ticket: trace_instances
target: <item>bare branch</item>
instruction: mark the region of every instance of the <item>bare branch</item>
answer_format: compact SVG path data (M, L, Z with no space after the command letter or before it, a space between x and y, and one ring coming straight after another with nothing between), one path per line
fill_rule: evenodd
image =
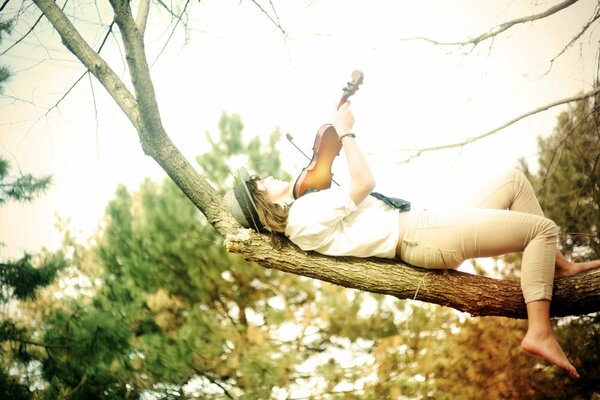
M88 74L89 81L94 111L95 123L96 121L95 128L96 153L97 159L99 159L99 139L98 141L99 136L98 131L99 133L98 114L97 103L92 80L90 74Z
M0 57L4 55L17 45L29 35L35 28L42 18L43 14L42 13L26 33L23 35L10 46L0 54Z
M598 110L598 107L594 107L591 111L582 118L578 119L577 124L573 125L569 130L564 136L558 143L552 152L552 156L548 164L548 168L541 185L539 191L541 193L546 189L547 185L554 175L560 166L560 161L562 157L563 153L563 149L566 143L574 133L582 124L586 122L589 117L594 115ZM556 162L554 161L558 155L558 159ZM580 154L584 159L586 158ZM551 168L554 166L554 169Z
M600 92L600 87L596 87L596 88L583 94L559 100L535 109L519 116L503 124L496 128L482 134L470 138L460 142L442 145L416 149L398 149L402 151L412 152L416 154L401 162L407 162L419 156L423 153L428 152L448 149L465 146L479 140L492 135L523 119L554 107L576 101L585 99L593 96Z
M143 36L137 28L132 15L129 1L123 0L109 0L115 14L115 21L119 28L124 46L131 79L134 88L137 105L141 119L142 125L137 129L140 134L157 134L166 137L166 133L163 127L157 102L154 88L149 69L143 44ZM152 143L142 141L142 144L150 144ZM148 148L143 149L148 152Z
M48 108L42 117L38 118L39 119L47 116L53 109L57 109L60 104L86 75L89 74L89 71L85 71L63 94L56 102L54 105ZM114 20L109 26L107 31L98 49L98 54L100 53L106 43L106 42L112 31L114 24ZM93 97L93 91L92 94ZM94 104L95 106L95 101Z
M58 108L59 104L64 100L77 85L89 72L90 71L85 71L84 73L80 75L78 79L68 88L52 107L49 107L46 112L41 118L48 116L49 113L54 109Z
M176 18L180 17L172 11L162 0L156 0L158 4L162 6L172 17Z
M271 7L273 10L275 16L275 20L256 0L251 0L268 19L280 30L284 37L287 37L287 34L281 25L280 22L279 18L273 5L271 1L270 2Z
M0 7L0 13L3 9L4 11L4 9L10 0L5 0L1 6Z
M555 61L560 57L578 40L582 37L585 32L589 29L592 24L600 18L600 9L597 7L596 12L592 18L585 24L578 34L573 37L570 42L565 45L558 54L557 54L550 60L548 68L546 74L550 71Z
M534 21L545 18L567 8L577 2L579 0L566 0L554 6L543 12L529 16L523 17L508 21L494 27L488 31L474 38L462 41L447 42L439 41L424 37L417 37L406 39L404 40L423 40L438 45L443 45L460 46L471 45L474 47L480 43L488 39L493 38L504 32L514 26L520 24Z
M190 0L187 0L182 11L179 15L174 14L171 10L167 8L172 15L176 18L176 21L166 41L152 63L153 66L154 64L162 54L165 49L170 41L178 25L182 20L182 17L185 13L189 4L190 4ZM161 3L166 9L166 4L165 6L161 1Z
M56 29L60 35L65 45L82 63L89 71L93 73L106 89L136 128L140 128L140 114L138 109L136 100L121 80L108 65L87 43L69 20L59 8L53 0L34 0L34 2Z
M144 34L148 17L149 11L149 4L150 0L141 0L138 8L138 12L136 18L136 25L138 29L142 35Z

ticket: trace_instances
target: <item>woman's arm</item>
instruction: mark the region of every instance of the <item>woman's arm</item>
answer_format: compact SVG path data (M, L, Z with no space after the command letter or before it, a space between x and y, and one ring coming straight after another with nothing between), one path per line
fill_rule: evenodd
M345 136L342 140L342 144L346 157L351 180L349 194L354 203L358 205L369 195L375 186L375 181L368 163L366 159L352 136ZM352 113L349 109L350 103L346 101L334 115L332 124L340 137L351 132L354 122L354 117Z

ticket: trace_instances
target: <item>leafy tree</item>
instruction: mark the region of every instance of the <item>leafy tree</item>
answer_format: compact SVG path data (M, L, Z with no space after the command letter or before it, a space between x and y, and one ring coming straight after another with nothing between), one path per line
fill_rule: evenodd
M447 337L458 322L451 310L412 304L386 296L369 294L259 267L225 251L217 234L172 182L156 183L147 180L136 194L120 187L107 209L105 226L91 248L70 245L73 261L95 285L90 294L67 298L52 308L42 322L47 355L39 355L47 385L40 391L45 397L94 398L137 398L144 393L152 393L160 398L275 398L283 395L287 397L310 386L309 394L345 398L390 398L431 393L438 383L422 371L436 362L439 337ZM216 156L222 161L231 157L247 157L250 169L267 174L283 173L253 163L253 154L271 154L275 161L264 166L278 167L275 132L265 146L256 138L246 145L239 134L243 126L238 116L224 114L219 124L220 134L214 148L198 158L199 164L211 167ZM214 173L224 182L229 171L219 170ZM371 304L370 311L364 311L365 304Z
M538 194L546 215L557 222L560 227L560 247L565 254L575 261L581 261L600 258L600 136L598 130L600 97L580 101L570 106L568 110L560 114L553 134L539 139L539 169L537 173L524 169ZM558 324L557 329L558 336L564 344L564 350L576 356L575 361L582 378L577 383L563 377L546 381L544 386L538 386L538 395L534 398L564 398L583 399L591 397L600 390L600 346L599 313L567 319Z
M5 65L0 65L0 94L3 93L3 83L9 78L10 74L8 69ZM4 33L10 33L13 23L13 21L0 21L0 43L2 42L2 38Z
M520 351L519 345L526 329L526 322L497 318L467 319L459 325L460 331L445 342L438 366L434 370L440 393L449 398L473 399L486 398L543 399L589 399L599 390L600 374L599 319L598 313L556 321L555 330L565 352L570 355L582 377L576 382L555 367L546 365ZM586 101L580 101L558 116L556 128L552 134L539 139L538 171L534 174L523 159L520 166L532 183L537 192L546 215L557 222L561 229L560 245L563 251L576 261L599 258L599 234L598 236L600 193L600 142L597 129L598 110L596 104L597 98ZM499 258L495 270L507 278L517 278L521 257L515 254Z
M35 299L39 290L53 282L57 276L57 272L65 267L65 260L60 253L53 254L43 253L39 255L25 254L17 260L0 260L0 304L3 308L4 315L0 324L0 353L4 361L0 367L0 397L6 398L23 399L30 397L28 387L8 373L8 368L26 365L31 359L36 347L43 346L32 339L32 331L18 320L9 316L9 310L15 308L16 302ZM5 160L0 158L0 205L10 200L25 201L31 201L48 187L50 181L49 177L38 178L28 175L14 178L9 175L9 163Z
M598 111L599 97L586 101L579 101L560 115L553 135L539 139L539 170L536 174L526 171L543 204L546 215L556 221L561 228L561 249L568 255L578 260L600 258L600 137L598 130L600 115Z
M106 211L106 226L98 239L97 249L79 249L82 270L92 278L102 280L91 303L74 300L47 317L45 341L55 344L44 361L45 379L52 384L46 390L46 395L52 397L67 393L73 398L135 398L146 390L162 397L241 398L269 398L274 388L288 386L294 364L320 350L310 350L308 345L282 340L278 331L295 313L302 313L315 295L312 281L261 268L225 251L216 233L172 182L166 181L160 185L146 180L138 193L131 194L121 186ZM279 162L275 147L277 131L265 147L257 138L246 145L241 139L242 124L238 116L224 114L219 124L221 135L211 151L197 159L221 181L229 171L214 168L213 157L241 156L247 153L250 167L259 173L278 174ZM255 155L260 153L273 155L269 164ZM96 252L96 259L84 254ZM191 390L185 388L192 381Z
M9 305L16 301L34 299L39 289L48 285L53 282L58 271L64 267L64 260L60 254L47 254L36 256L25 254L20 258L16 260L0 260L0 304L4 309L3 313L8 314ZM0 354L5 361L0 367L0 398L26 399L30 397L29 388L8 372L8 368L27 364L31 357L31 347L37 346L31 339L31 332L14 319L5 314L0 323ZM0 206L11 200L25 202L32 201L47 189L51 181L50 177L34 177L31 173L14 177L10 175L10 166L7 160L0 158ZM0 94L3 90L2 84L9 78L8 68L0 65ZM0 22L0 41L3 33L10 31L12 22Z

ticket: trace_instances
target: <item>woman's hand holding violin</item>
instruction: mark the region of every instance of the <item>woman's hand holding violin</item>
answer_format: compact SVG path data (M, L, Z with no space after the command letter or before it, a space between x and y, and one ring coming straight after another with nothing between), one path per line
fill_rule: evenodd
M354 116L352 112L349 108L350 106L350 102L346 101L340 108L335 111L332 117L332 124L340 137L345 134L350 133L353 127L355 121Z

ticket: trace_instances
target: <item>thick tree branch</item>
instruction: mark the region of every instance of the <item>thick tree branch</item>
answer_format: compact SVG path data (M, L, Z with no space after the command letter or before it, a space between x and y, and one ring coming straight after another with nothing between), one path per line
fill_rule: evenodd
M6 6L10 0L5 0L0 7L0 12L3 11Z
M229 251L242 253L247 260L257 262L262 266L313 278L346 287L394 296L401 299L414 299L450 307L477 316L503 316L513 318L526 318L526 310L519 282L493 279L452 270L429 270L410 266L397 260L370 259L329 257L312 252L304 252L286 241L280 249L273 249L269 237L241 229L238 235L228 235L225 244ZM592 312L600 311L600 269L588 273L556 280L551 312L553 316L581 315Z
M506 128L525 118L557 106L593 97L600 92L600 86L594 89L579 95L574 96L555 101L518 116L503 124L491 130L479 135L472 137L460 142L415 149L402 148L397 151L410 152L415 154L400 162L407 162L419 156L424 153L433 151L444 150L464 146L497 133Z
M141 0L138 7L138 12L136 16L136 25L142 37L145 31L149 12L149 4L150 0Z
M132 15L129 1L123 0L111 0L110 2L115 14L115 21L119 28L124 45L126 58L138 105L143 126L142 132L151 135L155 132L164 133L158 105L156 101L155 92L150 73L149 68L146 62L145 51L143 44L143 35L137 27ZM147 141L141 144L149 144Z

